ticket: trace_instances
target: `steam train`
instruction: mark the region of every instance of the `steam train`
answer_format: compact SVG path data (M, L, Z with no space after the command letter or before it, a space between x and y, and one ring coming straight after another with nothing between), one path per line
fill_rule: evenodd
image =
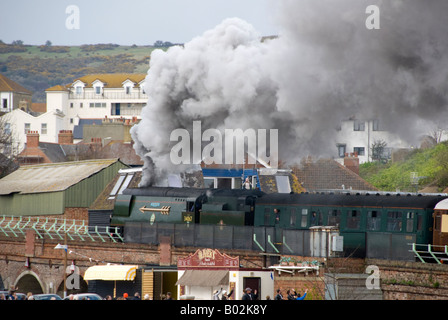
M364 194L336 193L312 193L268 194L258 190L228 189L205 189L158 187L127 189L117 197L111 221L112 226L125 227L127 223L157 223L271 227L283 230L306 230L314 226L337 226L340 234L344 237L344 247L365 252L366 233L379 235L388 234L401 235L419 244L448 244L441 229L443 217L448 211L448 196L440 195L391 194L369 193ZM438 206L442 209L437 211Z

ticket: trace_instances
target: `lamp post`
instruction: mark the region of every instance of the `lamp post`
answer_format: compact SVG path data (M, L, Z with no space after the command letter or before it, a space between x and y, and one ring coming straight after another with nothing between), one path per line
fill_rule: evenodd
M67 237L65 233L64 241L64 245L59 244L53 249L63 249L65 250L64 257L64 282L64 294L63 298L65 299L67 296L67 287L66 283L67 277L67 253L68 249L67 242Z

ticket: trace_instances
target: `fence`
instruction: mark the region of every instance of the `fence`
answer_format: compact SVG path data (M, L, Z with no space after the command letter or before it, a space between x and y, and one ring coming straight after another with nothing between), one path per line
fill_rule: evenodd
M158 245L160 236L171 236L173 245L179 247L189 246L194 247L206 247L224 249L249 250L259 251L267 253L310 256L309 230L285 230L272 227L232 226L223 226L192 224L146 223L135 222L130 222L125 224L123 237L125 242L151 244Z
M25 237L27 230L33 230L40 239L46 238L63 240L67 236L67 240L90 241L99 241L103 242L110 241L114 242L123 241L118 228L106 226L88 226L84 220L80 220L31 216L8 216L4 215L0 217L0 235L13 238Z

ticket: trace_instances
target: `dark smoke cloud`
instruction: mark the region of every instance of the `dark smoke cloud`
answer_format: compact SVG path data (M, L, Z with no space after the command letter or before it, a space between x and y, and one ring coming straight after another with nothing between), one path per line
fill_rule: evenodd
M154 51L148 73L146 90L150 98L142 114L142 121L132 129L137 153L145 159L147 170L143 184L155 183L164 173L184 170L188 167L172 166L169 156L173 144L170 140L170 133L177 128L191 129L193 120L202 120L202 129L247 128L279 129L279 151L281 160L292 163L309 154L316 156L332 156L335 150L334 130L340 121L353 116L381 120L389 131L396 132L410 143L415 143L417 138L431 130L432 123L447 116L448 41L447 32L448 1L397 0L393 1L331 0L275 0L275 14L281 31L277 38L260 42L260 36L249 23L236 18L229 19L180 47L173 47L166 52ZM375 4L380 10L380 30L367 30L365 23L368 16L366 7Z

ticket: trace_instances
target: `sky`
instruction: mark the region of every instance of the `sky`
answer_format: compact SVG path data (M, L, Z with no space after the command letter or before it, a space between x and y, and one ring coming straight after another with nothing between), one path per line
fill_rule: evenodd
M15 40L22 40L25 44L36 45L45 44L48 39L54 45L75 45L105 43L113 43L121 45L152 45L156 40L168 41L174 43L185 43L214 27L227 18L238 17L253 25L262 37L277 34L277 30L273 21L273 0L136 0L130 1L104 0L15 0L13 1L0 1L0 12L5 13L0 20L0 40L6 43L10 43Z

